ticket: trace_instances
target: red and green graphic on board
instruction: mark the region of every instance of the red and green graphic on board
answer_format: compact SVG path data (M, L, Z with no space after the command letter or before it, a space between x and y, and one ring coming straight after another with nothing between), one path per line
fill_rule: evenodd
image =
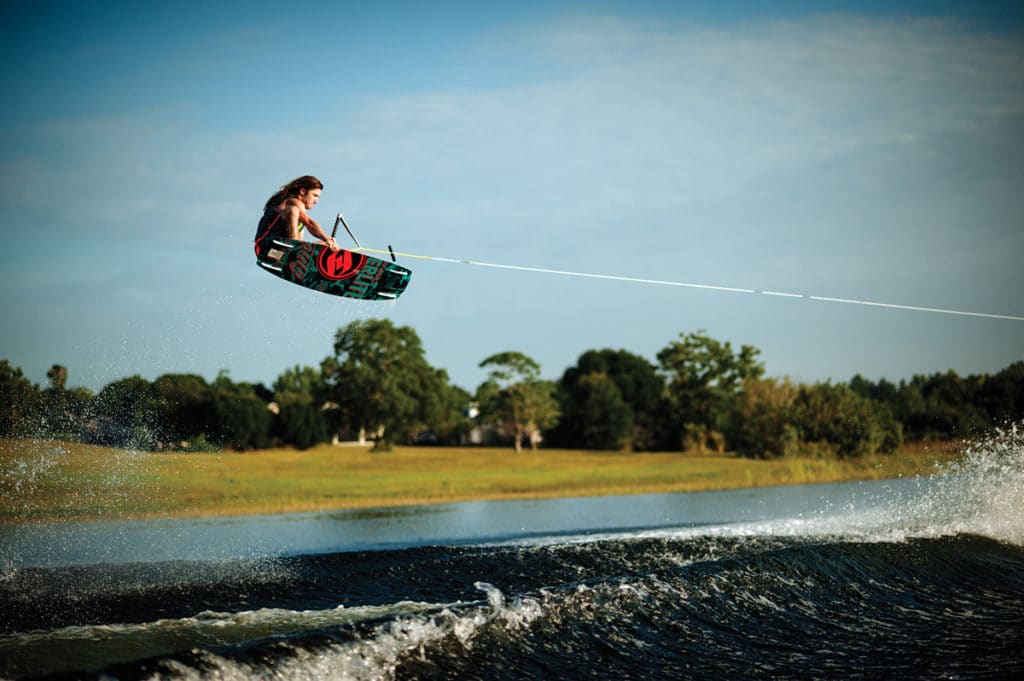
M274 239L261 255L257 256L257 264L267 271L283 279L310 289L347 298L367 300L389 300L397 298L408 286L411 274L410 270L393 263L361 253L340 249L333 251L320 244L298 240Z

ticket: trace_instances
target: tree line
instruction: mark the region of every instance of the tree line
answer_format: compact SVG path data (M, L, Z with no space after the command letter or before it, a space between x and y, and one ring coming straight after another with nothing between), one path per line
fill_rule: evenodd
M765 378L758 348L744 344L737 349L702 332L683 333L656 354L657 364L625 350L587 350L555 381L541 379L539 363L521 352L508 351L491 355L480 362L488 377L473 393L450 383L446 371L430 366L417 332L382 319L351 323L335 333L333 352L316 367L296 366L284 371L271 386L233 381L225 371L210 382L195 374L164 374L151 382L137 375L112 382L95 394L84 388L67 389L68 369L58 364L49 369L46 389L33 384L6 360L0 361L0 436L50 436L121 447L199 451L227 448L246 450L285 444L303 449L330 440L359 440L387 450L393 444L510 444L516 448L541 446L628 451L732 451L752 459L805 454L850 457L892 451L905 440L961 438L1024 418L1024 360L995 374L961 377L951 371L894 383L855 377L847 383L798 384L786 378Z

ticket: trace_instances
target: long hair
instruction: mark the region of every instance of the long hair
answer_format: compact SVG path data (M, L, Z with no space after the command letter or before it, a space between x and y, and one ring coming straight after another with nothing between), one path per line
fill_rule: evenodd
M306 175L295 179L284 185L273 195L268 199L263 209L266 210L272 206L280 203L289 198L298 196L300 190L324 189L324 184L317 178L310 175Z

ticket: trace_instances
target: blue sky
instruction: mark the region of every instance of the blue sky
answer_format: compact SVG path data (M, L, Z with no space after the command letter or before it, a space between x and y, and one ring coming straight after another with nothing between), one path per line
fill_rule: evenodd
M255 267L250 244L263 201L282 183L312 173L327 185L314 215L327 226L341 210L364 245L450 258L1024 317L1024 20L1014 3L938 2L608 2L422 3L188 3L151 7L146 3L43 3L9 12L0 31L1 84L7 97L0 129L0 218L3 228L0 353L40 384L54 362L69 367L69 384L98 388L124 376L184 372L268 383L292 365L314 365L331 352L334 331L353 321L380 316L417 330L431 363L470 391L485 377L476 365L495 351L519 350L541 362L543 375L555 379L588 348L624 348L651 359L681 333L704 330L717 339L759 347L769 375L810 382L864 376L894 380L952 369L962 374L994 372L1024 357L1024 322L559 276L411 260L412 288L396 303L346 302L286 284Z

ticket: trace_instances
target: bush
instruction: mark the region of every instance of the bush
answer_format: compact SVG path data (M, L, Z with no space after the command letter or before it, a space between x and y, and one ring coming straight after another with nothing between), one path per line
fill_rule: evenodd
M239 450L269 446L270 442L269 436L272 417L265 403L250 390L245 390L243 386L219 387L212 393L211 410L215 430L210 435L213 442Z
M283 405L279 416L280 432L285 441L301 449L307 449L329 439L327 423L322 411L315 408L311 403L295 402L288 405Z
M880 452L885 453L893 451L902 441L902 429L892 416L888 408L859 394L847 386L825 383L812 386L801 386L793 405L792 422L802 443L824 441L830 443L840 458L858 457Z
M744 381L740 398L730 419L726 435L730 446L740 455L755 458L772 458L788 454L799 441L799 432L790 424L798 390L789 380L762 379Z

